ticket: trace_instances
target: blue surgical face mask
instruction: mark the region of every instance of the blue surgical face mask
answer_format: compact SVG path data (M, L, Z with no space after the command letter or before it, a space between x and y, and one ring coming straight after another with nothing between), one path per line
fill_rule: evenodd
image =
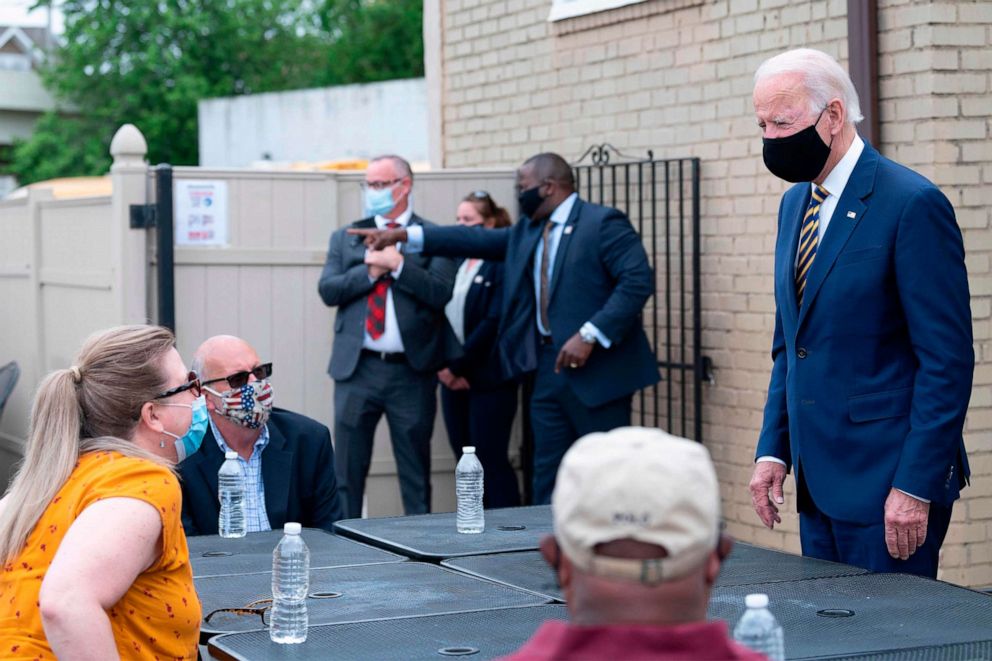
M369 188L365 189L365 203L366 213L371 216L383 216L391 212L395 207L396 203L393 198L392 187L388 187L380 190Z
M163 429L164 433L176 439L175 444L178 458L176 462L181 462L199 449L205 434L208 424L208 413L206 407L205 398L201 395L191 404L169 403L163 403L159 405L168 406L188 407L192 409L192 417L189 429L182 437Z

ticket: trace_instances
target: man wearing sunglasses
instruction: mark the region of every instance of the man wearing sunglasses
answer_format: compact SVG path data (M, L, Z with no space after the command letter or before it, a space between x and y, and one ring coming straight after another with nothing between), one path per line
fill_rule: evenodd
M371 160L362 183L367 217L333 233L318 288L324 304L337 308L332 354L328 371L334 382L335 436L339 458L338 477L349 517L361 517L365 484L371 462L374 432L383 414L387 418L405 514L430 512L430 445L436 410L436 371L461 355L461 349L444 313L451 295L457 268L451 259L407 253L400 245L379 251L367 251L360 238L346 233L353 228L381 229L434 225L414 214L411 202L413 175L407 160L388 154Z
M218 473L227 450L236 451L246 488L245 512L248 533L280 528L289 520L306 526L331 530L333 522L343 517L342 504L338 494L333 447L327 427L312 419L273 406L272 363L262 363L254 349L239 337L220 335L206 340L198 349L191 364L199 377L209 415L209 424L200 448L179 465L183 495L182 521L187 535L218 534Z

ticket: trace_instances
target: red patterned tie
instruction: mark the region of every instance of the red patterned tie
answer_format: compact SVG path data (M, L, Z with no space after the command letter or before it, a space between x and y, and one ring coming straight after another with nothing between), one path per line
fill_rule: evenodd
M366 331L373 340L378 339L383 335L385 328L386 301L389 289L393 280L392 276L387 273L379 278L375 283L367 299ZM399 223L389 222L385 227L392 229L399 227Z

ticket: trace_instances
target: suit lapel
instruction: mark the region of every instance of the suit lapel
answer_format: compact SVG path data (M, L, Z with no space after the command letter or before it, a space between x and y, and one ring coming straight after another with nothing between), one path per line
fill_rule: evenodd
M561 276L563 270L562 266L564 262L566 253L572 242L571 238L579 216L580 208L583 203L581 199L576 198L568 218L562 231L558 244L552 274L552 278L549 287L549 300L553 298L556 286Z
M816 296L830 272L836 259L860 221L867 208L863 200L872 192L878 159L878 153L867 144L855 167L832 215L826 232L819 246L808 275L803 307L799 313L797 328L803 323L815 301Z
M289 483L292 465L293 453L287 447L287 441L277 426L273 424L271 418L268 424L269 442L262 455L262 480L264 485L266 512L271 526L273 521L278 522L285 522L287 518L289 491Z
M795 266L798 247L798 238L803 216L811 196L809 187L807 185L805 195L799 198L802 202L796 207L785 209L784 217L788 223L781 230L786 241L785 247L786 253L779 271L779 290L787 293L783 296L785 303L784 307L780 308L788 318L789 325L793 327L799 315L795 281Z

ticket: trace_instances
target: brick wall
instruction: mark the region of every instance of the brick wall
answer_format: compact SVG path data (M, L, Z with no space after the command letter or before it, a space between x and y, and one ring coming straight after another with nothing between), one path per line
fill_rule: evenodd
M525 0L444 0L442 13L443 159L446 167L513 166L539 150L554 150L574 160L591 144L607 141L633 155L651 148L658 159L691 156L702 158L702 269L704 352L715 361L715 381L704 392L704 434L721 478L728 529L741 540L798 551L798 527L791 479L784 523L773 532L759 526L746 490L768 380L773 319L772 273L776 211L785 185L767 173L761 162L761 144L751 107L752 74L763 59L788 48L806 46L822 49L847 63L846 0L657 0L555 24L546 23L550 3ZM992 143L989 136L992 3L879 0L882 152L923 172L941 185L956 207L969 254L978 365L967 434L975 482L957 508L944 553L943 577L970 585L992 585L992 433L992 345L990 341L989 210L992 205Z

